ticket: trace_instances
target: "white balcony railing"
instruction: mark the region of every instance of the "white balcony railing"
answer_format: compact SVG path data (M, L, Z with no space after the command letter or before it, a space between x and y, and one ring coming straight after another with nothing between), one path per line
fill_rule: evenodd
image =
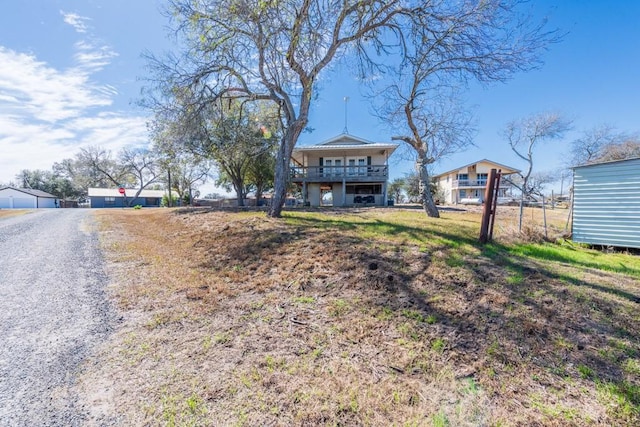
M478 180L453 180L452 184L454 189L457 188L485 188L487 183L487 179L482 179ZM500 182L500 187L511 187L511 184L505 180L501 179Z
M295 166L291 167L291 175L293 179L324 178L334 179L339 178L353 179L366 178L386 179L388 176L388 165L358 165L356 166L309 166L305 167Z

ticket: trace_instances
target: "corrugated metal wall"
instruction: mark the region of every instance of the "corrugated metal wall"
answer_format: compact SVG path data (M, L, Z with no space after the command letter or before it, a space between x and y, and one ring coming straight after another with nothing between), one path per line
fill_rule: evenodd
M601 245L635 248L640 248L640 158L622 161L583 166L574 168L574 194L572 238L577 242Z

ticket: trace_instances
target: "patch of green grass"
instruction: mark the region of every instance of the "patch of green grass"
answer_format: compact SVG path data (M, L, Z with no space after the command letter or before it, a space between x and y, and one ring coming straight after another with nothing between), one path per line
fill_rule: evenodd
M577 366L577 369L582 379L593 379L595 375L595 373L593 369L585 365L581 364Z
M617 350L622 353L626 356L632 358L636 358L639 354L637 348L629 344L625 341L617 338L611 338L608 342L609 346Z
M407 322L398 325L398 331L406 337L409 338L414 341L419 341L420 339L420 335L416 329L413 325Z
M522 270L516 268L510 267L506 269L509 271L509 276L507 276L506 280L508 284L515 285L521 285L524 281L524 276Z
M431 349L436 352L438 353L442 353L443 352L446 345L446 343L445 339L439 337L434 340L431 344Z
M406 317L421 323L434 324L437 322L437 316L433 314L426 315L426 316L421 313L417 310L403 309L402 314Z
M424 322L424 317L419 311L415 310L404 309L403 308L402 313L407 318L415 320L419 322Z
M623 364L623 369L626 373L640 377L640 360L636 359L627 359Z
M332 316L339 317L347 313L350 307L347 301L342 299L338 299L333 301L329 305L329 312Z
M213 341L211 336L208 335L204 337L202 341L202 346L205 351L211 348Z
M425 215L418 215L414 212L397 210L382 212L377 212L358 214L328 215L322 212L301 212L291 211L283 212L283 217L289 225L308 228L337 230L342 232L353 231L359 238L372 241L391 241L408 245L415 245L427 251L434 248L443 246L463 252L477 245L477 234L476 225L459 215L443 213L440 219L429 218Z
M303 296L301 297L295 297L293 300L294 302L302 304L311 304L316 302L315 298L310 296Z
M186 398L178 394L175 395L169 394L165 391L162 395L161 400L161 409L162 417L165 426L195 426L205 422L207 412L204 401L195 392Z
M605 253L590 249L576 248L566 245L562 245L549 243L539 244L526 243L505 247L510 254L542 260L546 262L553 261L570 264L576 267L583 267L620 273L633 277L640 278L640 257L636 257L625 254L617 253Z
M465 264L465 262L460 254L456 253L451 253L444 260L446 265L450 267L455 268L463 267Z
M479 393L480 391L480 387L474 378L466 378L463 382L462 390L461 390L463 394L472 394L474 395Z
M391 308L387 307L383 307L380 311L375 314L375 317L381 320L390 320L394 317L394 312Z
M225 344L229 342L230 341L230 337L229 333L216 333L213 338L215 343L218 344Z
M442 411L439 412L432 416L431 421L433 427L446 427L450 426L450 422L446 414Z
M607 412L612 416L618 419L632 423L640 421L640 386L624 381L619 383L609 382L599 382L596 386L598 397L607 407Z

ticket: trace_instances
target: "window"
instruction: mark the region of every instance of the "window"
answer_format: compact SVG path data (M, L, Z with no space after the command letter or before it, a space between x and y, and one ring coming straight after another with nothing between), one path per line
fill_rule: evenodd
M159 199L157 198L145 198L145 205L148 206L155 206L159 205Z
M105 205L110 205L115 204L115 197L105 197L104 199Z
M324 164L325 168L323 170L323 176L341 176L343 171L342 166L342 158L324 158Z
M346 185L346 194L378 194L378 195L382 194L382 184L374 184L372 185Z
M366 169L365 167L367 163L367 159L364 157L352 157L347 159L347 163L349 167L348 174L352 176L356 175L360 175L362 176L366 175Z

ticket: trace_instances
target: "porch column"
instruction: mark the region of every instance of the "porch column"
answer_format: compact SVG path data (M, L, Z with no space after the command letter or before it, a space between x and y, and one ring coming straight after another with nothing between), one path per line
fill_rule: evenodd
M387 206L387 182L386 180L383 184L382 193L383 191L382 198L382 206Z
M343 207L346 206L346 178L344 174L343 173L342 186L342 205Z
M307 184L306 180L303 180L303 187L302 191L303 201L303 207L307 205L308 196L307 191Z

